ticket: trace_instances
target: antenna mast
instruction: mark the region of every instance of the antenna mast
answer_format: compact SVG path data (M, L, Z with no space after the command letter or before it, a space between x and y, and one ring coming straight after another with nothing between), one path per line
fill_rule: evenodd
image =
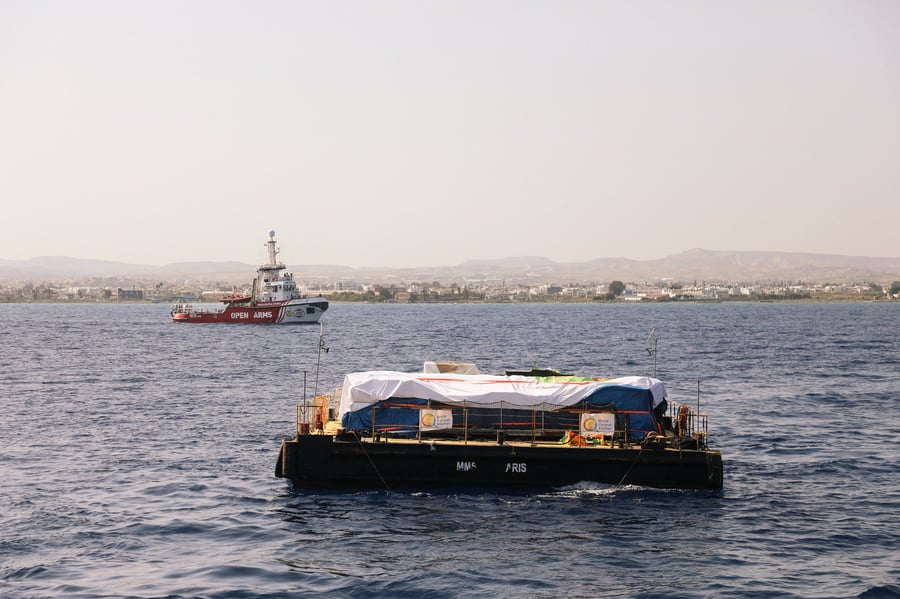
M318 396L319 369L322 350L324 350L327 354L330 348L325 345L324 334L324 327L322 322L319 322L320 326L320 331L318 343L318 347L316 367L314 391L314 396Z
M647 339L648 346L647 349L648 354L653 357L653 378L657 378L657 361L658 343L658 339L655 333L655 327L650 332ZM650 344L652 340L652 349Z

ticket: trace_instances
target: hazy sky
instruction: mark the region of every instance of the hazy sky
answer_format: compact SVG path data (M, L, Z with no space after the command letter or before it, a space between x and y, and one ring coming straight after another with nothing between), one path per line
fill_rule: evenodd
M267 230L274 228L287 263L363 266L439 266L477 258L537 255L565 262L603 257L658 258L690 249L796 251L898 257L900 249L900 1L797 1L450 1L128 2L3 0L0 9L0 260L56 255L156 264L203 260L263 261Z

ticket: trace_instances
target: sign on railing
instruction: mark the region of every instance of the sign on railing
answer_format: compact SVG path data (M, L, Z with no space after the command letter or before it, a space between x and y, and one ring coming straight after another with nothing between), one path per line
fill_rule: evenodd
M580 434L587 438L599 436L604 436L611 437L615 431L615 414L608 412L602 413L582 413L580 417Z
M420 431L429 431L447 429L453 428L453 418L451 410L436 410L424 409L420 411Z

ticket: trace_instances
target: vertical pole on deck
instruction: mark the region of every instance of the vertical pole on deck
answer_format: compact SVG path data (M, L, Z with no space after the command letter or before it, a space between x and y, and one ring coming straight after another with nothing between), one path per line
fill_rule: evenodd
M297 424L298 434L308 434L309 430L308 422L309 414L309 407L307 395L307 371L303 370L303 389L302 408L299 415Z
M700 403L701 387L700 380L698 377L697 384L697 408L696 417L697 421L696 432L700 433Z
M653 378L657 378L657 363L658 343L658 339L655 333L655 328L652 328L649 334L647 340L648 344L651 340L653 345L652 350L649 346L647 349L648 353L653 357Z
M422 418L423 418L421 409L419 409L418 421L418 425L417 438L418 442L421 442L422 438ZM428 399L426 405L425 409L430 409L430 399Z
M697 415L699 419L700 411L700 405L701 385L700 380L698 377L697 384Z
M467 444L468 438L468 408L464 403L463 407L464 413L464 425L465 423L464 432L464 444Z
M320 331L318 345L315 379L314 395L318 395L318 390L319 374L321 353L324 348L326 354L329 350L329 348L325 346L324 337L324 326L322 322L319 322L320 326Z

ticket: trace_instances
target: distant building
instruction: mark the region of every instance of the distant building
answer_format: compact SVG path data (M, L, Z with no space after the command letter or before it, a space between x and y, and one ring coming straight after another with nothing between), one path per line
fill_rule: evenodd
M128 301L143 300L144 296L143 290L132 289L130 290L119 288L117 290L117 299L120 301Z
M182 292L175 295L171 296L170 301L177 303L189 303L196 302L200 299L197 294L189 292Z

